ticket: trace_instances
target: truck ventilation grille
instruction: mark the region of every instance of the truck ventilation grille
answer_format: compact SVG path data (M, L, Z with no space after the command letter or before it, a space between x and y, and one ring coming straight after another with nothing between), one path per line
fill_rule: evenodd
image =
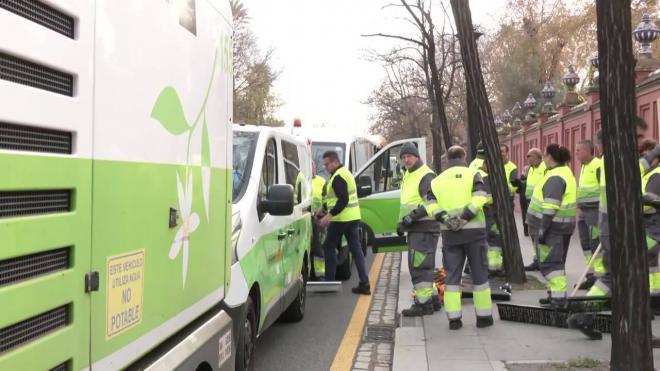
M63 306L49 311L30 318L10 326L0 329L0 354L13 348L42 336L51 331L64 327L68 324L69 316L69 306Z
M68 96L73 96L73 75L52 69L48 67L36 64L4 53L0 53L0 79L6 80L12 82Z
M33 0L0 0L0 8L4 9L27 19L66 36L70 38L74 38L74 21L73 17L67 15L58 10L39 1Z
M57 366L56 366L49 370L50 371L66 371L69 369L68 364L69 366L69 361L67 361L63 363Z
M71 192L68 190L55 190L53 191L22 191L0 192L0 218L45 214L70 211L71 207Z
M72 134L68 132L17 125L0 122L0 149L41 152L49 153L68 154L72 154Z
M0 260L0 287L12 283L29 279L41 275L63 270L69 268L70 264L70 247L48 251L4 260Z

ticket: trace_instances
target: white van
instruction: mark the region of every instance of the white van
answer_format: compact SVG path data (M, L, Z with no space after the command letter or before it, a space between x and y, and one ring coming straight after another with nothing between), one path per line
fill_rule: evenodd
M245 330L243 338L239 339L237 358L243 360L241 369L251 369L253 359L255 339L259 335L280 317L288 321L300 321L305 314L306 284L309 270L311 237L311 182L312 168L308 146L301 139L270 127L233 125L233 164L232 251L231 282L226 301L229 306L239 307L246 302L243 318ZM251 350L245 352L246 344Z

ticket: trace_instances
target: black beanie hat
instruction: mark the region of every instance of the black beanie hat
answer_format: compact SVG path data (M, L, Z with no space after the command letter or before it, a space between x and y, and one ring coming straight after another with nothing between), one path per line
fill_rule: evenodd
M406 142L408 143L403 144L400 151L400 157L404 155L405 154L412 155L418 158L420 157L419 151L413 142Z

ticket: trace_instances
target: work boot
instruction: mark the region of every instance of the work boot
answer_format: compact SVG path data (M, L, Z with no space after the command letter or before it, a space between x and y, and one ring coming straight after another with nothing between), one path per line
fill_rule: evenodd
M462 327L462 323L461 319L453 319L449 321L449 326L450 330L457 330L461 328Z
M359 283L358 286L352 288L352 291L354 294L371 295L370 286L368 282L364 283Z
M524 270L527 271L538 271L539 269L539 265L537 260L534 260L532 263L524 267Z
M542 306L548 306L552 303L551 294L548 290L547 294L547 297L541 298L539 300L539 304Z
M432 298L432 306L434 311L440 311L440 310L442 306L441 301L439 295L433 295Z
M402 315L405 317L417 317L425 315L432 315L434 312L432 303L429 301L423 304L417 303L413 303L410 308L402 310Z
M483 328L488 327L493 325L493 317L491 316L482 316L484 317L478 316L477 318L476 327L479 328Z
M579 287L580 290L589 290L593 285L596 281L596 277L594 275L591 275L587 276L586 280L582 282L582 283Z

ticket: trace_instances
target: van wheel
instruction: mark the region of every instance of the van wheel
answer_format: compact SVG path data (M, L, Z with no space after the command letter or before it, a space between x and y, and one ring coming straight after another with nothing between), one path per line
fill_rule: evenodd
M256 347L256 313L254 304L250 296L248 297L246 303L246 316L239 336L236 353L236 370L247 371L253 371L255 367L255 359L254 359Z
M348 250L348 247L346 247L345 255L346 256L342 257L342 252L338 253L337 259L338 263L336 270L336 279L340 281L345 281L351 279L351 270L352 256ZM342 260L343 257L343 262Z
M303 319L305 314L306 298L306 286L308 274L307 271L308 271L306 262L303 262L303 268L302 266L299 282L298 294L295 300L293 301L282 315L282 320L289 322L297 322Z

